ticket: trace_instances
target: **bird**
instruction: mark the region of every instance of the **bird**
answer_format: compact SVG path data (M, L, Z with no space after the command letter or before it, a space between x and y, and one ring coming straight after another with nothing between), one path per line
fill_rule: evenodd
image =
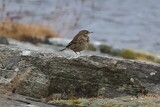
M63 50L69 49L73 51L77 54L78 51L81 55L81 51L82 51L87 48L90 40L89 38L89 34L92 33L94 33L87 30L82 30L80 31L79 32L72 40L64 49L63 49L59 51L65 51Z

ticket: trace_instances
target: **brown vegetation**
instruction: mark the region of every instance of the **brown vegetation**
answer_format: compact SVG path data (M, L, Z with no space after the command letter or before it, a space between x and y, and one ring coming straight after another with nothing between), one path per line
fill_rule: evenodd
M58 34L57 33L53 31L49 28L43 25L29 24L25 24L14 22L0 22L0 35L2 35L9 38L15 39L21 41L25 41L33 43L42 42L47 42L47 39L53 37L58 37Z

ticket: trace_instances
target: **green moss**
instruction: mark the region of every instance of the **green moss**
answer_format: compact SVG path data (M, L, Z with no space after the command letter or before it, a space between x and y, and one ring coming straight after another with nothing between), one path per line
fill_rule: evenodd
M124 97L115 98L111 99L105 98L91 98L87 99L85 98L70 100L61 100L51 101L48 103L56 104L60 104L60 105L64 104L69 105L72 107L74 105L76 105L76 107L104 107L159 107L160 105L160 97L158 96L151 96L145 95L147 96L141 96L138 98L128 96ZM76 104L74 103L75 101L76 103Z
M114 56L119 56L119 55L121 51L120 49L112 49L111 53L110 54Z
M96 47L92 44L89 44L87 50L94 51L96 51Z
M125 49L121 50L121 52L119 53L119 57L120 56L127 59L136 59L137 56L135 52L129 49Z
M124 58L129 59L133 59L147 61L155 62L155 57L153 55L145 54L147 53L137 52L136 51L129 49L125 49L121 50L121 51L118 55Z
M99 45L99 49L101 53L106 53L110 55L115 56L121 57L127 59L139 60L153 62L160 63L160 58L157 57L157 54L152 53L148 53L134 50L130 49L114 49L113 47L103 44L101 45Z
M160 59L155 59L156 64L157 63L160 63Z
M81 101L77 99L73 100L72 99L72 104L75 105L77 105L81 103Z
M104 44L100 45L99 46L100 52L103 53L111 53L112 49L112 47L107 45L102 45Z

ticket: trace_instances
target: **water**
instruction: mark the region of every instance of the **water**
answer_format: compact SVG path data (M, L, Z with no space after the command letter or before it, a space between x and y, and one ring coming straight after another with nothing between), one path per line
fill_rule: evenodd
M5 11L0 16L1 20L6 19L6 12L8 15L7 17L11 17L14 21L46 24L50 26L63 36L65 37L72 38L79 30L83 29L87 29L95 33L91 36L91 41L98 40L104 41L107 40L106 43L111 45L116 48L130 48L155 52L160 52L160 0L4 0L6 4ZM2 4L1 6L3 0L0 0L0 5L2 8Z

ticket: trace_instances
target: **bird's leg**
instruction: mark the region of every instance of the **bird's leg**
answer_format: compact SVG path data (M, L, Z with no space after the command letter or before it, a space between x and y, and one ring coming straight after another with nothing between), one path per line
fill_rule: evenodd
M78 57L78 53L74 51L76 53L76 57Z

